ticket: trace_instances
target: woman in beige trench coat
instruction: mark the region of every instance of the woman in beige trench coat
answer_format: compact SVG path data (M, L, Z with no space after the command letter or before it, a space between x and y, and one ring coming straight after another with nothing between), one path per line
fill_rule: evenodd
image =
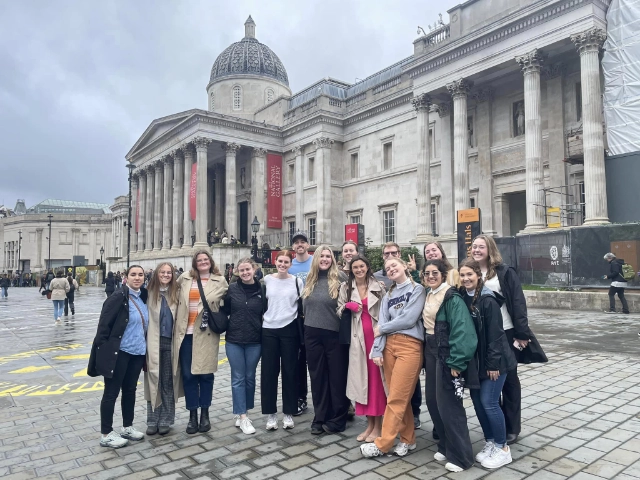
M209 407L211 406L214 374L217 370L220 336L202 323L204 308L198 286L200 279L206 300L212 313L219 311L220 302L227 292L228 284L220 273L211 256L206 250L195 252L192 262L192 269L182 275L178 280L180 288L176 318L173 334L173 351L179 354L173 356L173 374L175 378L180 373L185 396L186 409L190 411L190 417L186 432L190 434L209 431L211 427L209 417ZM202 410L198 424L198 408Z
M147 305L149 312L149 324L147 334L146 370L144 376L144 392L147 403L147 435L153 435L157 433L164 435L168 433L175 420L175 406L179 397L185 395L180 392L179 378L174 378L172 364L173 357L178 355L172 348L173 327L177 309L179 293L179 289L175 276L175 269L171 263L165 262L157 266L152 275L148 288L148 298Z
M345 308L351 310L351 341L349 351L349 364L347 384L347 397L356 402L356 415L366 415L368 420L367 429L357 437L358 441L371 442L381 434L382 418L386 405L386 387L381 368L375 365L369 356L374 340L373 328L377 325L381 299L385 293L384 286L374 279L369 261L365 256L354 255L349 266L349 279L342 284L339 292L337 313L341 317Z

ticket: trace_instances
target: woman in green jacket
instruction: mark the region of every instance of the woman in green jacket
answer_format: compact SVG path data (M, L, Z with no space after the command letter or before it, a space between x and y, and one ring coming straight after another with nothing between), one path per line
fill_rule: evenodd
M425 342L425 363L427 375L435 379L435 385L431 382L434 392L427 392L427 405L439 438L438 449L434 457L437 461L447 461L445 468L452 472L460 472L473 466L474 459L462 397L462 391L469 374L473 375L474 366L470 367L477 348L477 337L475 327L466 304L456 289L446 284L448 269L442 260L430 260L425 263L422 273L424 284L429 290L426 303L435 303L435 316L427 314L428 304L423 313L426 333ZM477 371L475 377L471 383L477 382ZM430 300L432 293L434 298Z

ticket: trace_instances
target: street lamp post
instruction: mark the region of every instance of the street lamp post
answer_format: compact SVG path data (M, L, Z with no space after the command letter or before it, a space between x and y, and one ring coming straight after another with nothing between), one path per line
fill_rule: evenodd
M251 224L251 229L253 234L252 239L252 255L255 261L256 259L257 261L258 244L257 237L257 232L258 232L260 228L260 224L257 218L257 216L254 216L254 218Z
M22 232L23 231L19 230L18 251L18 261L17 265L18 275L18 287L20 287L22 283L21 278L22 280L22 275L21 266L20 261L21 263L21 245L22 235L21 237Z
M46 217L49 219L48 228L49 226L48 246L48 265L47 269L48 271L51 267L51 236L52 220L53 216L54 215L50 214Z
M127 233L127 270L129 269L130 263L130 243L131 239L132 205L132 193L131 195L132 187L132 172L137 167L132 163L128 163L127 167L129 170L128 180L129 184L128 207Z

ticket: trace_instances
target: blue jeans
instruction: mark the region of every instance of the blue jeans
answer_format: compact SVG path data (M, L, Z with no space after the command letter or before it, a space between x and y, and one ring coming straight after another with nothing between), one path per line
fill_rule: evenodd
M179 351L180 367L183 381L183 385L185 396L185 401L187 410L197 410L197 408L210 408L212 401L212 393L214 381L214 374L192 374L191 372L193 349L193 335L185 335Z
M506 429L504 415L499 404L499 399L507 374L508 373L504 373L495 381L488 379L481 380L480 389L471 389L470 394L474 407L486 441L493 441L500 449L506 445Z
M4 298L4 297L8 298L8 287L0 287L0 298Z
M64 300L53 300L54 312L54 319L56 320L61 317L62 317L64 308Z
M245 344L227 343L225 347L231 370L231 380L233 407L233 414L238 415L245 414L250 410L254 408L254 402L256 382L256 370L261 354L261 344Z

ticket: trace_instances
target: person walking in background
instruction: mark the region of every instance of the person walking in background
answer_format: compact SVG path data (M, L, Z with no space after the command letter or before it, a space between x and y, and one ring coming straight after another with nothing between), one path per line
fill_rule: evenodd
M475 458L484 468L495 469L513 462L510 449L506 442L506 429L504 416L499 403L501 393L508 371L513 370L517 364L503 328L503 322L500 309L504 299L484 285L480 265L476 260L466 259L459 265L459 272L462 285L460 292L473 318L478 338L477 357L480 389L470 389L470 394L478 420L484 433L485 445Z
M7 275L3 274L0 278L0 298L8 298L8 289L10 286L10 281Z
M256 264L252 259L247 257L239 260L237 266L239 280L229 285L221 311L229 317L229 323L225 335L226 345L225 350L228 358L231 371L231 385L233 409L237 426L246 434L254 434L255 430L248 416L248 411L254 408L256 381L256 369L261 355L263 300L261 285L255 276L257 268Z
M374 329L375 340L370 356L377 366L382 366L388 390L387 403L382 424L381 436L376 438L374 442L361 445L361 454L366 457L382 456L393 448L397 435L400 434L400 441L394 450L395 455L404 456L416 448L416 437L412 410L410 400L415 389L419 374L423 364L423 347L424 333L420 321L425 299L425 290L423 286L415 283L411 277L405 262L399 258L386 259L384 266L386 275L393 283L382 301L378 325Z
M356 403L355 414L367 417L367 429L356 438L361 442L372 442L381 435L382 419L386 406L387 400L382 371L369 357L374 341L374 329L378 323L381 300L385 293L384 287L375 279L368 258L355 254L351 259L349 267L349 279L340 286L337 313L340 317L345 308L351 310L351 331L353 338L349 346L349 358L346 395Z
M51 298L53 302L54 312L54 317L57 326L61 324L61 318L63 314L64 304L67 294L70 290L70 285L66 278L64 278L64 271L61 269L56 272L56 278L50 282Z
M107 297L111 296L114 293L115 289L115 280L113 272L109 271L111 272L108 272L107 276L104 282L105 284L105 292Z
M173 265L168 262L163 262L156 268L149 283L148 296L149 323L147 336L146 369L144 377L144 391L147 404L147 435L166 435L175 421L175 406L180 395L181 387L179 372L174 376L172 368L173 356L178 354L172 350L173 329L180 292L174 273Z
M148 324L147 291L142 287L144 280L144 271L140 265L132 265L127 272L129 288L121 290L115 295L108 297L103 304L95 337L92 346L87 371L90 377L104 376L104 390L100 406L101 434L100 445L104 447L119 448L126 446L129 440L138 441L144 439L144 434L133 427L137 383L145 361L146 343L146 332ZM122 391L121 403L123 426L120 433L113 430L113 419L116 400Z
M52 282L55 277L55 274L53 273L53 269L49 269L49 270L46 275L46 290L50 290L50 286L51 280Z
M69 309L71 310L72 319L75 314L75 306L74 302L75 296L75 292L79 287L77 281L73 277L70 272L67 276L67 280L69 284L70 290L66 294L64 306L64 314L65 318L68 317Z
M519 363L545 363L547 359L543 351L529 327L528 321L526 301L519 278L515 270L504 263L495 241L492 237L482 234L476 237L472 243L472 256L479 264L482 272L484 285L493 291L503 296L505 301L501 308L504 330L510 345ZM516 442L521 430L521 387L516 368L508 372L502 391L502 401L501 405L505 418L507 437L507 444L511 445Z
M278 429L277 405L278 377L282 371L282 395L283 429L290 429L294 427L293 415L298 411L296 373L298 354L301 340L298 316L298 304L304 285L300 279L288 272L291 266L292 255L288 250L278 251L276 262L277 273L265 276L263 296L266 302L262 328L261 394L262 413L267 416L266 430L274 430Z
M623 259L619 259L612 253L608 253L603 257L609 263L610 271L608 275L603 276L603 279L607 279L611 280L611 285L608 293L610 306L608 311L604 313L616 313L615 300L616 293L622 305L622 312L625 314L630 314L627 301L624 294L625 289L627 286L627 280L624 278L622 269L625 263Z
M177 280L181 290L174 326L172 349L173 354L173 377L176 378L180 372L184 388L186 409L190 411L190 417L186 430L188 434L210 431L209 411L212 401L214 374L217 370L220 335L210 330L208 322L204 320L204 312L218 312L221 301L227 292L228 284L220 273L209 252L201 250L195 253L192 259L192 269ZM198 423L198 408L200 408L200 420ZM206 309L204 301L208 305Z

